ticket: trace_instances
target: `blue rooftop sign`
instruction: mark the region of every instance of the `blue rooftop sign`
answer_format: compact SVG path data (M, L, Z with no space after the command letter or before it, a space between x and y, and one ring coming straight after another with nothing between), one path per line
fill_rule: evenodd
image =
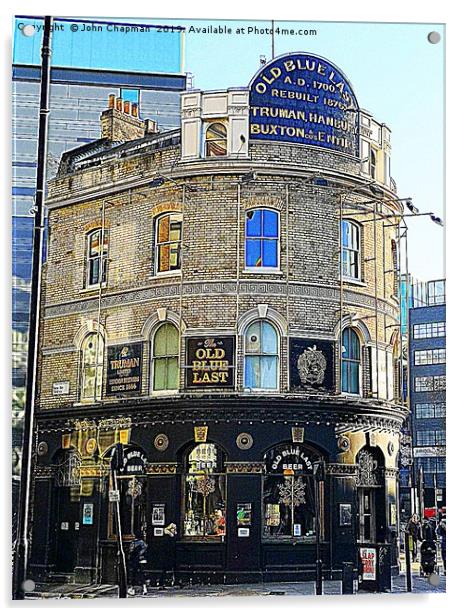
M125 72L162 73L183 73L183 44L184 28L176 26L164 26L96 20L92 21L80 19L64 18L56 18L53 25L52 42L52 67L79 68ZM44 19L39 17L17 16L14 21L13 50L13 64L17 65L40 66L41 60L40 56ZM34 24L37 32L32 36L25 36L22 31L24 25Z
M359 156L358 135L358 104L350 83L341 71L325 59L303 52L277 57L261 69L255 76L250 85L250 139L298 143L326 148L355 156Z

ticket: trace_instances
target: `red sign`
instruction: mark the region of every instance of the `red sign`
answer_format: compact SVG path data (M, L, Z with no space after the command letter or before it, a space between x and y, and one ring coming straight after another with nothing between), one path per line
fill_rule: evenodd
M376 548L360 548L360 556L362 564L362 580L376 580Z

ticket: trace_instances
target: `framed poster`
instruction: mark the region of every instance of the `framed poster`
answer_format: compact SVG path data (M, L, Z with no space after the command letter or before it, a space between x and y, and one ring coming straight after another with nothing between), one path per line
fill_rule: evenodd
M250 526L252 521L252 503L238 503L237 505L236 512L237 526Z
M82 521L83 525L89 525L93 524L93 519L94 505L91 503L84 503L83 508L82 517Z
M351 526L352 522L352 505L350 504L341 503L339 506L339 526Z
M152 507L152 526L164 526L165 522L165 504L154 504Z

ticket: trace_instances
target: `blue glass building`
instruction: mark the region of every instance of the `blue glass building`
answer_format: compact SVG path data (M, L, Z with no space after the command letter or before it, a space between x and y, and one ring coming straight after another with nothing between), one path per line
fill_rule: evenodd
M412 284L411 305L409 312L409 346L411 429L413 452L412 484L415 488L418 510L433 507L442 507L446 505L446 307L445 280L436 280L425 283Z
M52 37L51 79L47 177L54 175L62 153L86 143L94 141L100 137L100 113L107 108L109 94L138 103L140 117L155 119L161 131L178 128L180 124L180 92L186 89L186 78L183 65L184 43L184 29L180 27L163 27L154 25L56 18L54 22ZM13 394L14 422L19 421L24 400L31 272L33 219L31 212L34 204L37 158L41 49L44 18L17 16L13 22L13 181L12 190L13 212L12 237L13 259ZM31 36L23 35L23 26L31 24L35 26L36 32ZM14 448L18 460L20 437L15 433ZM19 471L16 464L14 475Z
M139 104L141 118L149 117L156 120L161 130L177 128L180 122L179 93L186 89L186 77L183 71L183 29L178 27L165 31L156 26L64 19L55 19L52 40L52 61L48 152L48 176L53 175L63 152L100 137L100 112L107 107L109 93ZM25 354L29 313L29 286L31 273L32 235L33 219L30 212L34 204L36 169L40 76L40 51L42 39L43 18L19 16L14 19L13 56L13 275L14 386L24 387L25 371ZM25 36L21 29L28 24L35 25L37 32L32 36Z

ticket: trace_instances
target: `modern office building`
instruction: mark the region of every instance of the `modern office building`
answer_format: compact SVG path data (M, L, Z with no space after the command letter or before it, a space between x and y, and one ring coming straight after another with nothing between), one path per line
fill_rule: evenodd
M102 113L99 139L64 153L49 189L49 249L44 271L31 519L30 575L35 580L59 576L82 581L114 581L117 577L117 511L121 514L123 544L127 546L138 530L145 534L149 547L147 569L153 582L167 569L178 579L229 582L262 579L314 579L321 560L324 576L352 582L359 572L362 585L386 589L398 564L398 462L400 429L407 415L401 396L401 377L398 230L402 208L390 175L390 129L359 108L352 85L330 61L303 52L274 58L253 77L249 86L209 92L194 90L181 94L181 128L163 131L138 117L138 107L111 96ZM170 541L162 531L170 522L177 525L178 535ZM109 476L112 458L117 466L117 483Z
M52 34L51 81L48 141L48 177L55 175L62 152L96 141L100 136L100 114L110 94L138 105L140 117L151 117L161 130L172 130L180 126L180 92L186 90L186 78L183 65L183 27L164 28L152 25L98 21L90 22L77 19L55 19ZM13 184L12 189L13 211L12 237L13 257L13 352L14 457L13 475L17 477L19 471L20 449L21 413L24 403L32 250L33 217L30 212L34 205L37 153L41 50L43 18L20 16L14 19L13 56ZM34 25L37 31L32 37L23 34L23 25Z
M446 303L445 280L435 280L424 283L416 283L411 286L411 306L409 311L410 329L409 351L410 359L410 386L411 432L413 451L413 462L411 483L414 488L416 511L422 513L424 508L440 508L446 506Z

